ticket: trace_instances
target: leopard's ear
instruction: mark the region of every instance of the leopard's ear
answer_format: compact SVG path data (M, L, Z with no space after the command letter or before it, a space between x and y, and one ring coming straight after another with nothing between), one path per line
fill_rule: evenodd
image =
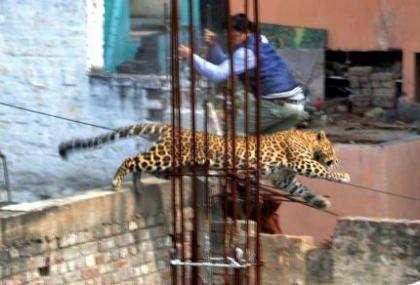
M322 140L326 139L326 135L324 131L322 130L320 130L317 134L317 138L318 140Z

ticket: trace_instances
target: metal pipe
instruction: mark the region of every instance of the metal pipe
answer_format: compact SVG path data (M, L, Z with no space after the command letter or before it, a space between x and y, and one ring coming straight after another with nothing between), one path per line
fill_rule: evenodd
M3 170L4 178L4 184L6 192L6 196L7 202L11 202L12 201L11 194L10 183L8 169L7 164L6 157L1 151L0 154L0 158L2 161Z

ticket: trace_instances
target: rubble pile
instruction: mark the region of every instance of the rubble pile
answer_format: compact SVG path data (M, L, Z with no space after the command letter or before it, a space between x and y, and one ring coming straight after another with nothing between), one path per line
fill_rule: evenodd
M396 108L397 95L396 97L397 92L396 83L397 75L391 72L374 72L374 69L370 66L356 66L348 68L347 77L349 81L351 95L348 97L352 104L352 113L364 113L373 107L379 107L387 109Z

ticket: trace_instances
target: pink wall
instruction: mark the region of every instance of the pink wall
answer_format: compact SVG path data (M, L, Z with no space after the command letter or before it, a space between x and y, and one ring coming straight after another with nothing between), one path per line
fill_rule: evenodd
M380 145L337 145L338 154L346 171L350 173L352 179L352 183L381 190L420 198L420 140ZM329 195L332 206L331 210L342 216L386 217L393 218L420 219L420 201L413 201L372 192L362 189L357 190L351 186L336 184L326 181L315 179L300 178L311 189L320 194ZM286 234L305 235L312 235L318 240L328 239L332 233L336 223L336 217L327 214L304 206L286 203L281 206L280 213L280 225Z
M260 1L260 14L262 22L318 28L328 30L328 48L335 50L358 50L356 51L399 49L403 50L403 69L404 91L413 99L415 95L415 52L420 52L420 0L297 0L271 0L269 1ZM244 0L232 0L233 12L243 11Z

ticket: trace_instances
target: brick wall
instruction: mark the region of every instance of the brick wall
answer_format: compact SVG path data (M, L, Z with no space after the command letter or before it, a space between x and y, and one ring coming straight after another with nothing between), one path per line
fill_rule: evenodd
M168 284L170 280L169 260L172 251L171 240L171 188L169 182L153 178L143 178L139 193L126 188L117 193L101 189L92 190L78 196L5 206L0 209L0 283L5 284L110 284ZM333 238L322 245L315 244L312 237L261 234L263 284L409 284L419 280L420 221L372 219L364 218L342 218L338 222ZM192 211L187 198L184 211L186 232L185 245L189 250ZM223 284L223 276L215 269L208 277L203 270L203 279L211 278L215 284ZM205 236L205 220L199 236ZM200 239L201 249L206 248L205 241ZM216 222L212 225L213 230L220 228ZM215 238L213 246L220 246ZM245 242L240 238L239 243Z
M170 213L169 195L170 189L166 183L156 179L144 179L140 195L126 189L118 193L100 190L90 191L85 194L70 198L8 206L0 211L2 226L0 257L0 279L3 284L124 284L146 284L166 284L169 279L169 257L171 246L169 213Z
M334 267L334 282L337 284L410 284L420 280L420 221L406 220L375 219L361 218L349 218L339 220L333 237L332 252L331 250Z
M378 285L383 284L410 284L420 280L420 220L399 220L356 217L339 219L332 239L321 244L315 244L312 237L280 235L262 235L261 240L263 251L263 284L327 284L331 285L362 284Z

